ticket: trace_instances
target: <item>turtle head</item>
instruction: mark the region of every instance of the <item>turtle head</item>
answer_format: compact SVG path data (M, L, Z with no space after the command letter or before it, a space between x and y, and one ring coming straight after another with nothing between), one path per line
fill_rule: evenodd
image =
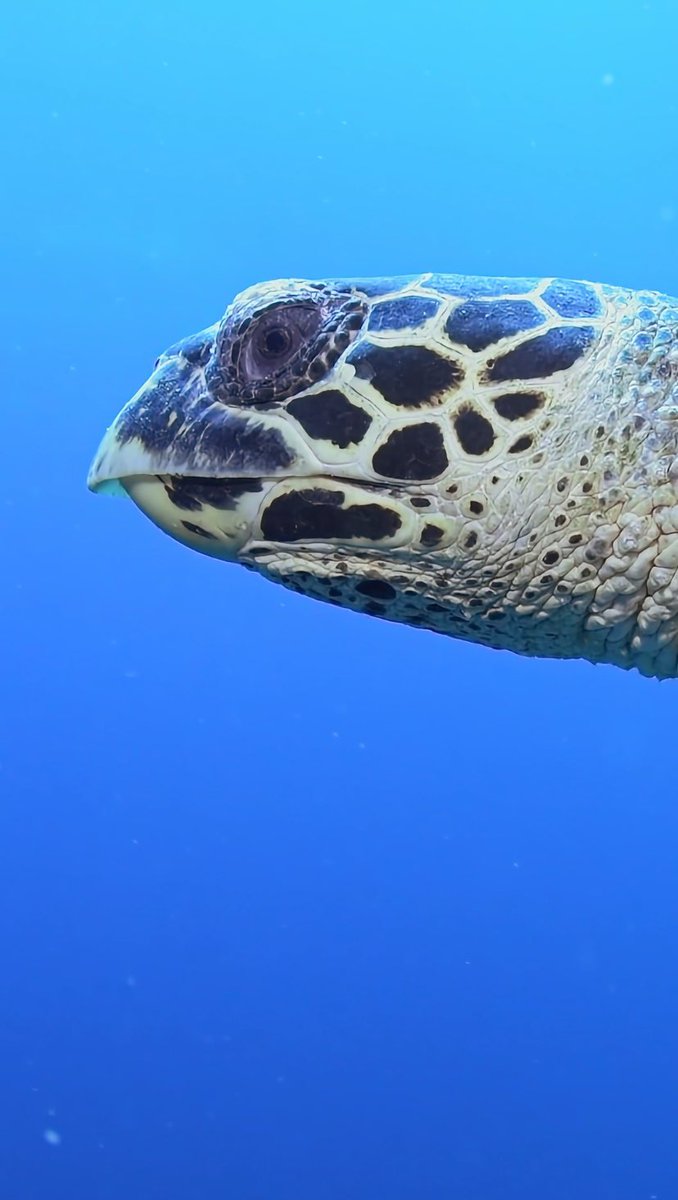
M105 436L91 467L88 483L93 491L123 491L162 529L181 542L210 555L265 567L280 557L298 554L316 563L346 552L397 547L411 536L412 510L400 500L397 478L416 478L417 464L380 465L374 454L375 435L381 442L384 424L359 379L369 379L374 368L361 356L376 295L400 291L406 281L395 279L377 282L335 282L277 281L250 288L235 299L219 323L170 347L159 358L149 379L124 407ZM435 441L437 460L425 475L439 474L447 465L439 434Z
M250 288L235 299L219 323L173 346L159 358L150 377L114 420L96 456L88 479L92 490L122 489L161 529L195 550L242 564L297 590L348 607L522 653L638 665L645 673L676 674L675 623L675 479L676 439L674 381L669 358L676 339L673 301L575 281L427 276L366 281L278 281Z

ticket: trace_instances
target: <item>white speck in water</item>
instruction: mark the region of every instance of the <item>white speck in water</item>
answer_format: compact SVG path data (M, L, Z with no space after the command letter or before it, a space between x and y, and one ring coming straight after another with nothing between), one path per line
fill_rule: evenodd
M43 1137L47 1144L53 1146L57 1146L61 1144L61 1136L59 1132L52 1128L46 1128L43 1132Z
M604 86L608 87L613 85L615 81L615 78L613 74L607 71L602 77L601 81Z

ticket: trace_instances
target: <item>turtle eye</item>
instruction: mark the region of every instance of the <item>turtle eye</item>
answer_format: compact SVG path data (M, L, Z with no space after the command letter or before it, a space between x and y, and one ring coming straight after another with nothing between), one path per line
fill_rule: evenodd
M252 320L245 336L239 356L241 373L246 381L253 382L276 376L291 365L317 331L321 321L321 314L317 308L307 305L286 305L277 307Z
M294 341L291 330L283 324L272 326L264 331L263 336L260 337L258 349L261 356L269 360L284 359L293 347Z

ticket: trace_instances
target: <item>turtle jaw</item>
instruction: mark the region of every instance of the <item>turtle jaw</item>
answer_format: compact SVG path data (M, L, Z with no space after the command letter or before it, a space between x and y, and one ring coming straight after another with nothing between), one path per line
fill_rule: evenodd
M236 483L193 477L138 475L121 480L121 487L139 509L161 530L180 543L209 556L230 561L240 561L244 549L251 540L253 530L257 525L260 508L275 481L254 479Z

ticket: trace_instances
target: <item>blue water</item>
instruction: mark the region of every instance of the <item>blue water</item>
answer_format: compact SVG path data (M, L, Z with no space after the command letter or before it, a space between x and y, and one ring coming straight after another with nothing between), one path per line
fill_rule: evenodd
M524 660L320 605L171 543L128 503L89 496L83 478L103 430L167 344L216 320L234 292L262 278L445 271L584 277L678 294L677 8L673 0L479 3L343 0L342 4L155 0L28 2L3 11L0 45L2 306L0 844L0 1198L10 1200L674 1200L678 1195L678 1136L676 686L585 664Z

